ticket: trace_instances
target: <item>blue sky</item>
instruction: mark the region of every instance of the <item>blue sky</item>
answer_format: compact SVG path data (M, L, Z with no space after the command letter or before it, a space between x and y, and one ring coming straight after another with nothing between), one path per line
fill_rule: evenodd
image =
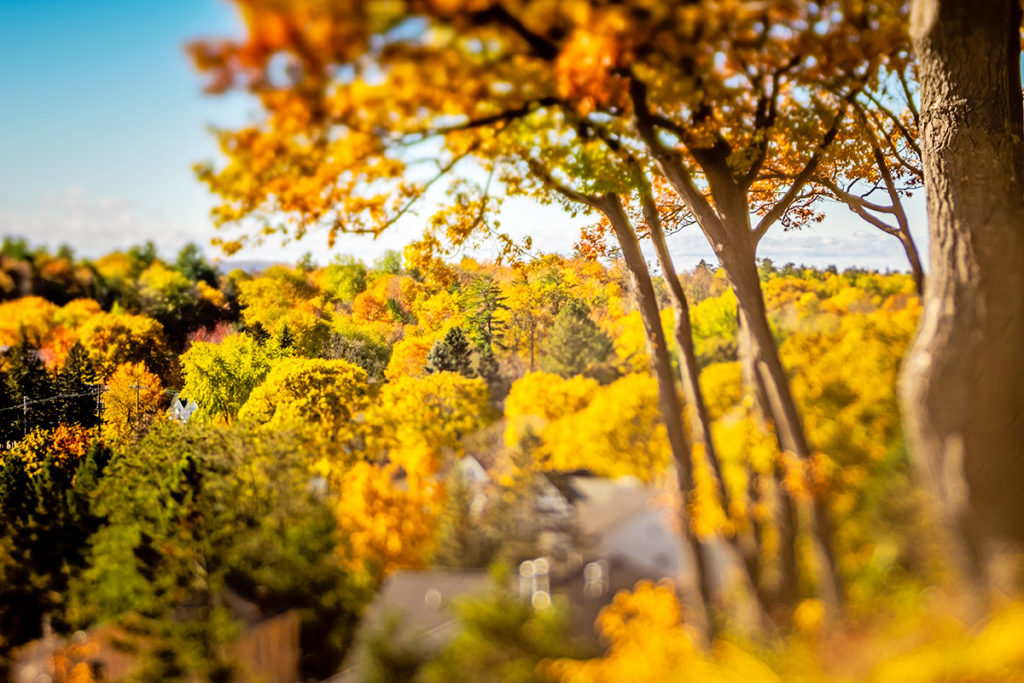
M206 128L210 124L228 125L246 120L247 104L239 97L205 97L184 53L183 43L196 37L235 34L240 30L232 8L222 0L0 0L0 234L26 236L32 243L70 244L82 255L93 256L151 239L169 256L189 240L206 246L214 232L207 215L213 202L191 173L192 162L215 157L216 148ZM825 224L805 231L785 233L778 226L765 238L759 254L780 262L906 269L900 244L838 209L830 211ZM540 249L569 251L576 233L575 223L557 209L515 200L501 216L504 228L515 235L531 234ZM371 259L387 248L399 248L419 233L417 218L413 216L377 240L353 237L340 239L336 250ZM330 257L323 237L312 233L303 242L285 247L274 245L241 253L242 258L293 259L308 249L323 263ZM680 265L690 267L701 258L712 260L710 249L694 228L671 239ZM920 241L925 230L922 196L912 202L912 220Z

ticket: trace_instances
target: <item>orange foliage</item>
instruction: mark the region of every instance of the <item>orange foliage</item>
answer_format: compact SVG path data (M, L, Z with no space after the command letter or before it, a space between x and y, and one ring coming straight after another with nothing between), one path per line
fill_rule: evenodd
M337 518L343 541L339 549L340 559L350 570L367 572L375 576L385 575L397 569L422 567L428 558L433 542L438 518L444 498L444 487L433 480L410 473L402 480L398 480L399 468L397 464L380 466L360 461L354 465L341 477L341 492L336 506Z

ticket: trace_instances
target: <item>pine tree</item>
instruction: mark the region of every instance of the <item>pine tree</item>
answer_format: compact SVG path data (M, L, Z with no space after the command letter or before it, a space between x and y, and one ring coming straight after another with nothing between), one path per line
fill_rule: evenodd
M56 402L52 400L56 392L54 381L39 356L38 350L22 339L12 350L7 380L16 405L23 408L20 414L22 435L36 428L50 428L56 424Z
M21 420L22 414L9 385L6 373L0 373L0 450L6 448L8 442L12 442L18 439L22 434Z
M493 350L488 346L483 346L477 349L477 375L485 380L492 395L495 399L499 398L502 382L499 362Z
M427 372L455 372L470 378L476 376L472 364L472 352L469 341L461 327L452 327L443 339L436 342L428 353L426 368Z
M200 248L194 243L190 242L183 247L177 256L174 268L184 275L193 283L203 281L215 289L218 285L218 275L216 269L205 259Z
M567 377L594 371L597 366L605 362L613 347L612 340L589 318L589 309L585 303L577 300L570 300L563 305L554 319L548 340L545 347L546 357L542 364L545 370Z
M55 387L58 398L55 404L57 408L57 418L64 424L79 424L85 427L96 426L99 422L96 394L99 389L95 371L82 344L77 341L72 347L55 381Z
M277 347L283 350L289 349L295 345L295 338L286 322L282 327L276 341L277 341Z
M493 350L494 345L501 347L505 324L496 314L501 310L507 310L508 306L504 303L505 297L491 276L479 276L469 284L465 308L470 335L478 347Z

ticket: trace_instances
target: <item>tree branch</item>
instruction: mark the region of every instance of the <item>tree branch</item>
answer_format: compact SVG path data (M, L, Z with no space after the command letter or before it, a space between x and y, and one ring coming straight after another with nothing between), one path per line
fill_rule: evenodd
M548 169L536 159L529 158L525 159L532 172L542 180L550 187L572 201L583 204L591 208L599 209L599 198L589 194L583 193L559 182L553 177Z
M470 20L477 25L485 24L492 21L512 30L529 45L535 56L548 61L554 60L558 55L560 51L557 45L552 41L532 31L500 4L493 4L486 9L470 14Z
M775 205L760 221L754 230L754 239L755 243L760 241L774 222L783 216L795 200L803 187L813 176L821 160L822 156L837 136L844 117L849 97L844 103L834 119L832 125L826 133L818 147L802 170L795 177L784 195Z
M835 199L847 205L850 210L867 222L888 234L898 235L897 229L889 225L874 215L869 211L877 211L883 213L894 213L891 207L884 207L874 204L841 189L831 180L821 177L815 177L813 181L828 189Z
M557 97L549 96L528 102L520 107L477 119L472 119L458 124L403 133L401 139L410 137L415 138L406 142L416 143L435 136L470 130L500 123L514 121L524 117L542 108L562 103Z
M799 63L799 57L793 57L788 63L772 73L770 96L766 92L767 100L766 106L762 108L763 97L758 104L758 109L755 115L755 135L760 132L762 137L758 140L756 154L751 166L741 181L741 185L745 191L749 189L757 177L767 157L768 141L767 131L774 125L777 115L779 83L783 75Z
M718 222L718 217L714 209L697 187L691 175L676 152L665 147L658 138L655 128L658 123L657 117L650 111L647 100L647 89L645 84L635 76L631 76L629 89L638 131L641 138L654 158L660 165L694 215L707 227Z

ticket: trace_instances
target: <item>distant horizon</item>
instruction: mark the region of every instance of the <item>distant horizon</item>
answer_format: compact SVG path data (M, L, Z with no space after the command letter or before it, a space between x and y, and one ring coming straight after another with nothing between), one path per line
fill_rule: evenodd
M307 249L293 257L272 257L265 255L247 255L245 249L229 256L224 256L216 250L204 254L208 261L223 275L237 268L253 274L274 266L293 266L307 254L311 254L314 263L319 267L326 267L336 257L346 256L358 259L368 266L377 258L389 250L401 252L401 248L388 247L372 258L366 258L334 248L326 258L319 258L314 250ZM768 256L759 256L758 260L770 260L777 269L790 265L800 268L823 270L833 267L840 272L861 269L887 274L895 273L910 274L910 267L879 267L853 263L810 263L794 260L782 260ZM145 246L149 239L93 255L81 252L73 245L62 243L57 245L38 242L25 235L5 235L0 238L23 239L30 248L44 247L51 253L56 253L63 245L71 248L76 259L95 260L111 253L123 252L135 247ZM702 261L716 268L720 266L714 255L710 258L698 258L692 262L676 261L675 266L682 272L689 272L699 266ZM493 261L493 255L468 253L453 256L448 261L455 263L467 256L482 261ZM167 262L173 262L180 248L175 250L163 250L154 242L159 257ZM647 247L644 254L652 268L652 274L661 275L653 252ZM546 251L538 252L537 256L554 254L567 258L573 258L572 252ZM193 242L198 247L204 246ZM927 271L927 261L924 265Z

